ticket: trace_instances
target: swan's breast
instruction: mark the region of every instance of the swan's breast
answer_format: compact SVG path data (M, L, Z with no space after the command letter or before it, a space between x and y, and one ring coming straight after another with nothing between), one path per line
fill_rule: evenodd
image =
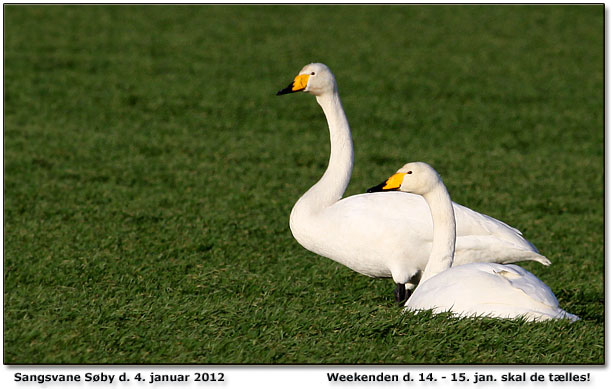
M296 240L307 249L341 263L360 273L376 277L390 277L390 267L397 266L394 262L401 262L410 267L425 266L431 244L428 242L432 227L427 223L431 219L419 214L428 211L420 197L397 193L385 194L365 194L348 197L320 210L314 210L299 201L292 211L290 218L290 227ZM412 207L413 202L423 204Z

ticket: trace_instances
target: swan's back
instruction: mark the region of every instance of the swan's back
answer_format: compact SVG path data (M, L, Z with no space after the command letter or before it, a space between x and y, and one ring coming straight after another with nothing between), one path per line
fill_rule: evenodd
M454 267L442 272L420 284L406 304L408 310L432 310L436 313L450 311L456 315L465 317L476 316L483 316L505 318L511 318L522 317L528 320L567 319L574 321L580 318L559 308L557 299L549 287L531 273L518 266L489 263L473 263Z
M409 227L423 232L423 237L431 240L432 221L429 209L423 197L411 193L395 192L388 193L376 193L360 194L341 199L337 202L323 210L319 221L325 217L334 222L345 219L373 223L372 226L385 231L389 222L405 224ZM459 204L453 203L456 220L457 236L472 236L495 237L508 243L520 249L537 252L536 248L522 236L520 231L496 219L479 213ZM300 201L295 205L295 211L300 205Z
M378 228L385 229L385 225L391 220L404 220L406 225L413 225L415 229L425 232L422 236L431 239L432 221L430 211L425 200L421 196L410 193L396 192L387 193L371 193L354 195L340 200L325 210L326 213L335 217L350 217L376 223ZM453 203L456 222L457 236L462 237L470 236L493 237L506 242L520 249L537 252L536 248L522 236L521 232L505 223L486 215L479 213L457 203Z

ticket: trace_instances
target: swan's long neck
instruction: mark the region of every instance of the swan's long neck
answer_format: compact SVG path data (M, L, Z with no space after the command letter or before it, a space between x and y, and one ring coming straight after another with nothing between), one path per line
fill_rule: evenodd
M446 188L442 182L431 191L423 196L425 199L430 209L433 223L433 235L432 248L430 256L420 282L422 282L431 277L451 267L454 255L456 235L456 225L452 202Z
M353 146L350 128L341 103L340 98L336 90L334 92L321 95L316 97L318 103L323 109L329 127L331 148L329 163L326 171L318 182L302 196L300 202L306 202L313 211L317 211L331 205L341 199L347 187L351 176L353 165Z

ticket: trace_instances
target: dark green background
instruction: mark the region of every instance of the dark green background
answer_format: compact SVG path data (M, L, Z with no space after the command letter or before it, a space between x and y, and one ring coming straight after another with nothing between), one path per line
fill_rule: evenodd
M4 5L4 363L32 363L604 363L604 253L603 6L331 6L28 6ZM384 179L406 162L420 160L431 163L442 175L455 201L516 226L554 263L548 268L530 263L524 265L552 288L563 308L582 317L580 322L527 323L519 321L455 320L445 316L403 315L393 301L391 280L368 278L303 249L291 238L287 216L297 198L320 177L328 161L329 143L324 116L311 95L274 96L308 62L325 62L335 72L356 145L355 170L346 195L358 193Z

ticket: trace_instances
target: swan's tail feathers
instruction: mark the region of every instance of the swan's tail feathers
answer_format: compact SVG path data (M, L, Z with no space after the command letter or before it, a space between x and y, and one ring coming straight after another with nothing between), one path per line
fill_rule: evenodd
M522 252L515 253L510 253L510 258L507 259L499 263L506 264L511 264L516 262L527 261L533 261L541 263L545 266L549 266L552 262L547 258L540 254L532 252Z
M570 322L574 322L580 320L579 316L569 313L565 311L560 308L556 308L554 311L544 312L536 311L532 311L526 314L525 317L526 320L542 321L553 320L569 320Z
M560 311L559 314L558 319L564 319L572 321L570 322L574 322L581 319L580 318L580 317L576 315L569 313L561 309L558 310Z
M524 259L518 259L517 261L507 262L504 263L511 263L525 260L538 262L546 266L548 266L552 263L549 259L542 255L537 253L530 253L533 254L528 256Z
M504 264L512 264L517 262L528 261L532 261L540 263L545 266L548 266L552 263L549 259L542 255L537 253L531 252L520 251L516 252L510 251L507 256L500 261L492 261L494 262Z
M489 263L510 264L525 261L535 261L547 266L551 264L550 260L537 252L525 249L505 240L490 236L466 236L457 238L455 256L453 266L457 265L471 263Z

